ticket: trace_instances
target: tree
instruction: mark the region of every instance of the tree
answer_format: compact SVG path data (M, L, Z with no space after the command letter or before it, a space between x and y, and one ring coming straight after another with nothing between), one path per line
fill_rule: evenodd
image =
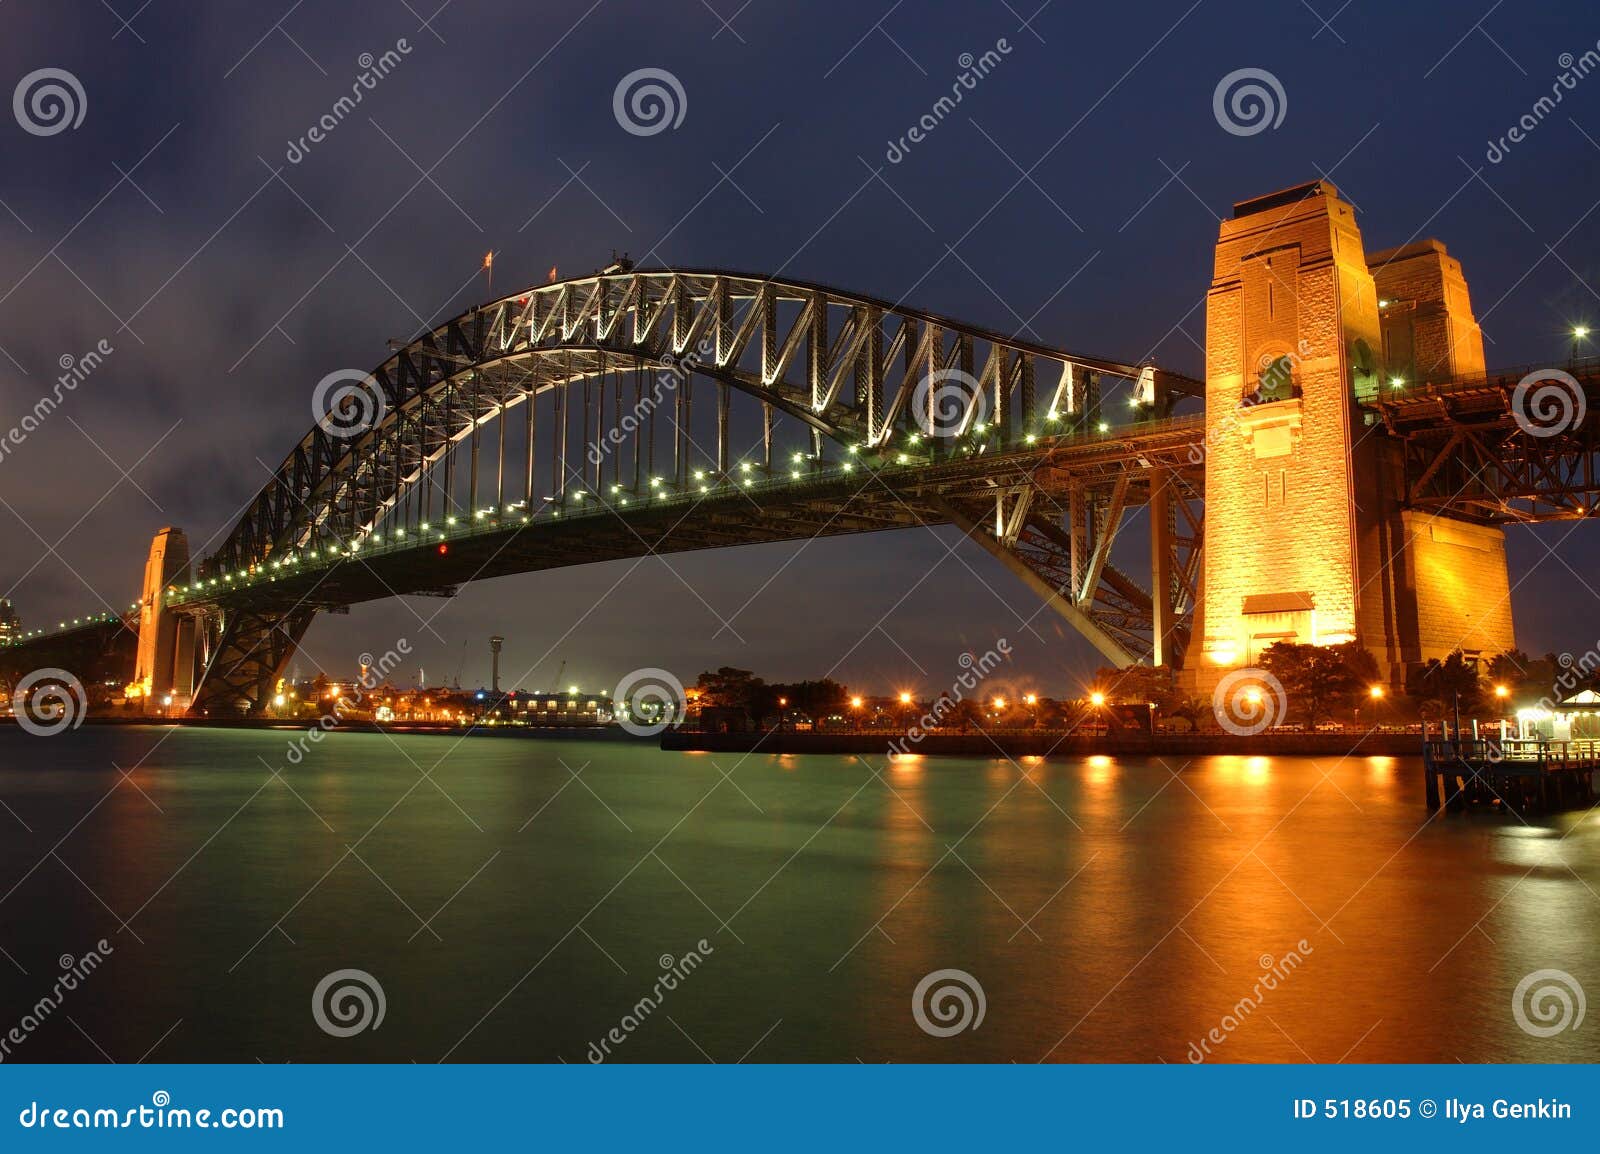
M702 672L696 682L702 708L707 707L749 710L763 685L761 679L755 677L751 671L724 666L715 671Z
M1282 641L1273 644L1261 655L1261 667L1281 684L1287 697L1290 711L1298 708L1309 727L1352 705L1356 695L1377 676L1376 664L1369 653L1354 643L1331 646L1318 646Z
M775 708L778 698L787 698L787 708L800 710L815 718L821 718L830 713L843 711L850 700L850 693L847 686L827 678L819 680L810 680L789 684L777 684L767 687L767 694Z
M1469 715L1477 711L1482 705L1482 689L1476 665L1467 661L1461 650L1455 650L1442 662L1434 658L1412 669L1406 679L1405 690L1425 716L1448 716L1454 714L1458 697L1461 714Z

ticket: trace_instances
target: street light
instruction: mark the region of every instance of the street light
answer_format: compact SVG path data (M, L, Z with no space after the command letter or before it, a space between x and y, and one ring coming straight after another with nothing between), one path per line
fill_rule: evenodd
M1510 691L1508 687L1502 684L1496 684L1493 691L1496 697L1503 700L1510 696Z
M1099 691L1091 692L1090 698L1091 704L1096 707L1100 707L1104 705L1106 700L1105 694Z
M1374 700L1380 700L1384 698L1386 694L1385 688L1381 685L1375 684L1369 688L1369 696Z
M897 696L901 705L910 705L912 701L911 694L907 692L902 692Z
M1572 346L1571 362L1575 363L1579 358L1580 343L1590 334L1587 326L1579 325L1571 328Z

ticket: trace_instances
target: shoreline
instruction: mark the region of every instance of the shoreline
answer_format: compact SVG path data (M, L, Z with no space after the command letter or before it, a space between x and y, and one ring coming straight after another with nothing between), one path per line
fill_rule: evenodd
M857 755L903 755L970 758L1044 756L1142 755L1147 756L1422 756L1422 736L1418 733L1382 732L1283 733L1241 736L1224 733L1178 734L1138 732L1076 735L1060 731L929 733L913 744L898 732L826 732L758 731L725 734L673 729L659 735L637 736L614 725L568 727L495 725L463 726L455 723L345 721L323 731L374 734L604 741L655 745L668 752ZM321 728L316 720L125 717L84 718L82 727L176 727L223 730L260 730L300 733Z

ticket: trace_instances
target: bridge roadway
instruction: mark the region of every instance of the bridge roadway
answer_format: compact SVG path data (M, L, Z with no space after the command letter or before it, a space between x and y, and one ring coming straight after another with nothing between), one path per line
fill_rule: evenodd
M245 573L208 576L168 590L168 607L190 611L333 609L399 594L448 595L466 581L641 556L949 524L975 525L1005 512L1005 498L1025 490L1044 503L1060 502L1059 521L1071 492L1129 476L1122 504L1129 507L1148 501L1152 470L1175 471L1198 479L1205 429L1203 415L1195 414L1090 433L1037 438L1035 444L934 460L889 458L873 461L853 457L767 478L748 474L708 480L685 491L595 493L528 515L518 506L501 514L379 538L375 533L341 550L292 552Z

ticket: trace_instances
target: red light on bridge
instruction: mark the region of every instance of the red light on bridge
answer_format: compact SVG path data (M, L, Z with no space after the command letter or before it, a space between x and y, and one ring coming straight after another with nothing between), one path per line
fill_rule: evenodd
M444 543L440 543L437 547L437 553L440 555L444 555L448 553L448 545Z

